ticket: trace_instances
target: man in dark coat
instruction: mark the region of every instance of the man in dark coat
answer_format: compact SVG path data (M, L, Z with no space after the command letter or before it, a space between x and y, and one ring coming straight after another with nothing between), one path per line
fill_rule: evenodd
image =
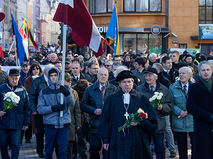
M78 61L74 61L73 63L72 61L71 68L72 72L71 75L73 78L71 85L72 85L72 86L76 84L78 80L82 79L86 79L88 82L92 82L90 76L86 74L84 74L81 72L81 68L79 62Z
M163 74L163 68L161 64L159 63L154 63L152 67L156 69L158 74L157 73L159 82L168 88L169 88L171 84L168 78L166 78Z
M19 74L19 70L17 69L11 69L9 72L9 77L7 82L0 87L0 118L1 116L0 123L0 143L1 155L3 159L5 159L10 158L8 154L7 144L7 140L10 139L11 141L11 148L12 146L11 154L11 158L13 159L18 159L20 147L21 135L21 131L24 130L28 129L28 126L30 122L30 113L31 111L29 102L29 98L26 90L19 81L20 76ZM14 92L20 99L17 105L11 108L4 111L4 98L3 93Z
M212 159L213 157L213 135L212 137L213 129L213 98L212 77L212 73L211 64L206 61L202 61L198 66L198 71L200 76L200 80L189 87L188 95L187 106L188 113L192 114L194 119L194 155L194 159L199 159L203 158L208 159Z
M147 98L138 92L133 89L133 76L131 72L126 70L119 73L116 79L121 89L115 93L109 96L104 106L100 122L99 129L99 134L103 141L103 145L105 150L109 150L109 159L151 159L153 158L152 154L150 150L149 140L152 135L156 135L157 129L157 118L153 108ZM118 132L118 128L123 125L124 125L127 120L129 114L135 113L139 108L141 108L148 113L148 118L138 123L136 122L131 122L132 127L124 132ZM124 104L126 99L129 101L128 104Z
M26 78L28 78L30 76L29 69L30 69L29 62L27 61L25 61L21 63L21 67L20 78L19 80L23 86L24 86Z
M109 95L116 91L116 87L108 83L108 72L106 68L103 67L98 70L98 75L97 73L98 80L92 85L88 87L87 88L82 101L81 104L81 110L84 112L88 113L90 117L89 121L89 125L90 129L89 128L90 136L90 159L99 159L101 155L97 152L100 151L102 146L101 141L98 135L99 131L98 130L100 117L101 117L103 106L104 108L104 103ZM107 157L107 152L103 150L103 158Z
M170 57L166 56L165 55L162 59L163 73L164 76L168 79L169 79L169 80L171 84L175 82L175 78L179 75L178 70L173 69L172 66L172 61Z
M171 111L172 104L171 101L172 100L171 95L167 87L163 85L158 81L157 70L154 68L149 67L146 71L146 78L145 76L146 82L143 84L138 86L136 90L144 95L149 99L153 97L153 95L157 92L162 93L162 97L161 100L163 104L156 105L154 109L156 113L158 121L158 125L157 136L153 138L153 143L154 141L155 147L156 159L165 159L164 137L164 134L166 130L167 127L170 132L169 131L169 135L172 135L170 124L169 115L168 115ZM170 152L172 157L175 156L175 153L172 153L176 150L174 148L170 148ZM173 143L172 143L174 146L173 135L171 141L173 141ZM155 103L151 102L152 105Z

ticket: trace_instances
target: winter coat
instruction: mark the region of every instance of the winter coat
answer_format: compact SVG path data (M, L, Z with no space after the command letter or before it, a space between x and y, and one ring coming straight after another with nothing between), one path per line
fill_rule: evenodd
M53 112L52 110L52 106L54 106L60 104L61 98L60 85L59 81L60 77L60 73L58 69L55 67L49 69L48 74L51 69L55 69L56 70L58 74L58 78L56 83L54 84L50 79L49 74L48 76L48 80L49 86L41 90L39 94L38 101L37 110L40 115L43 115L43 122L45 127L58 128L62 128L66 125L69 125L71 121L70 112L68 106L74 106L75 102L73 95L70 88L68 87L67 87L70 92L70 95L66 97L63 95L64 100L63 101L64 105L65 103L65 108L63 111L63 115L61 119L60 114L60 112Z
M32 112L36 112L37 110L37 106L39 93L42 89L47 87L48 86L46 81L44 77L45 76L44 74L39 77L33 80L29 91L29 95L30 103L32 111Z
M24 87L25 81L30 75L29 73L27 74L25 74L21 69L20 75L20 79L19 80Z
M9 84L8 80L6 83L0 86L0 111L3 111L3 102L4 104L3 98L4 98L3 94L5 94L8 92L13 92L20 97L20 100L18 104L11 109L6 110L6 114L0 120L0 129L22 129L23 126L28 126L30 123L30 117L31 109L29 103L29 98L26 90L19 81L18 86L13 87Z
M86 79L88 82L92 82L92 81L89 75L81 73L80 74L80 79L78 80L82 79ZM73 86L74 85L78 82L77 81L72 73L71 75L73 78L71 85Z
M168 115L172 110L172 106L171 99L172 101L171 95L168 88L165 86L159 83L159 81L157 81L156 84L156 88L155 92L162 92L163 94L163 96L161 100L163 104L162 103L163 107L162 110L157 110L156 106L154 109L157 115L158 125L158 129L157 133L164 133L166 126L166 124L164 116ZM149 99L154 95L154 91L153 93L149 88L148 84L146 82L143 84L138 86L136 90L144 95ZM152 103L151 103L152 105L154 104Z
M71 120L69 134L69 141L75 141L76 134L75 132L75 128L80 127L81 127L81 112L80 107L78 94L75 90L71 88L71 90L74 96L75 101L75 105L73 107L69 107L70 112L71 116Z
M100 116L98 116L95 114L95 110L97 109L101 109L104 107L104 103L102 103L102 97L101 92L99 88L99 83L98 79L93 85L88 86L83 97L83 99L80 106L81 106L81 110L84 112L89 113L90 119L94 119L95 120L90 120L89 126L90 124L90 129L91 133L98 133L98 129ZM107 81L104 96L104 102L106 101L107 97L116 91L116 87L108 83Z
M146 69L143 69L143 71L139 73L137 70L133 70L132 72L134 76L135 76L139 79L139 83L142 84L145 82L145 76L144 71L145 73Z
M4 84L6 81L8 77L7 73L0 68L0 85Z
M213 157L212 151L213 149L213 143L212 145L213 137L213 123L211 117L213 114L213 87L211 87L211 91L210 92L201 80L189 86L189 88L187 102L186 106L189 113L193 115L194 121L194 159L201 159L203 158L208 159L212 159Z
M172 127L174 132L193 132L193 116L190 114L189 114L185 117L184 118L180 117L180 112L183 111L187 111L186 106L187 96L186 96L184 91L182 88L180 81L179 80L172 85L171 85L169 89L172 97L173 108L172 115Z

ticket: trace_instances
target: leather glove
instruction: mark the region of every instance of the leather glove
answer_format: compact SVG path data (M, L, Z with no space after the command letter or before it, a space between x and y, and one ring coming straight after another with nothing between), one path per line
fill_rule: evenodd
M65 104L60 104L56 105L51 107L51 108L53 112L56 112L64 110L65 106Z
M60 88L60 92L64 94L65 96L66 97L70 95L70 93L68 89L64 86L61 85Z

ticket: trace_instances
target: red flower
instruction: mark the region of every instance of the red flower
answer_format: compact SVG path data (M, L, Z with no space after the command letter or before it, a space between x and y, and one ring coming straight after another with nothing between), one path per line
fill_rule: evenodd
M145 113L141 113L138 115L144 119L148 118L147 117L147 114Z

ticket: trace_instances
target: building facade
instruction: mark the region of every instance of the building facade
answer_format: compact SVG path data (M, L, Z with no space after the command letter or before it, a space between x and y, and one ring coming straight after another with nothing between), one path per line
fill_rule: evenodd
M146 51L160 53L167 50L168 46L167 45L167 38L164 38L165 35L169 33L168 23L168 19L166 7L166 0L124 0L120 1L117 1L116 7L117 7L118 18L120 46L120 55L124 52L129 52L133 54L138 54ZM99 30L103 36L105 36L109 23L113 9L115 1L113 0L98 0L100 1L92 0L86 0L85 2Z

